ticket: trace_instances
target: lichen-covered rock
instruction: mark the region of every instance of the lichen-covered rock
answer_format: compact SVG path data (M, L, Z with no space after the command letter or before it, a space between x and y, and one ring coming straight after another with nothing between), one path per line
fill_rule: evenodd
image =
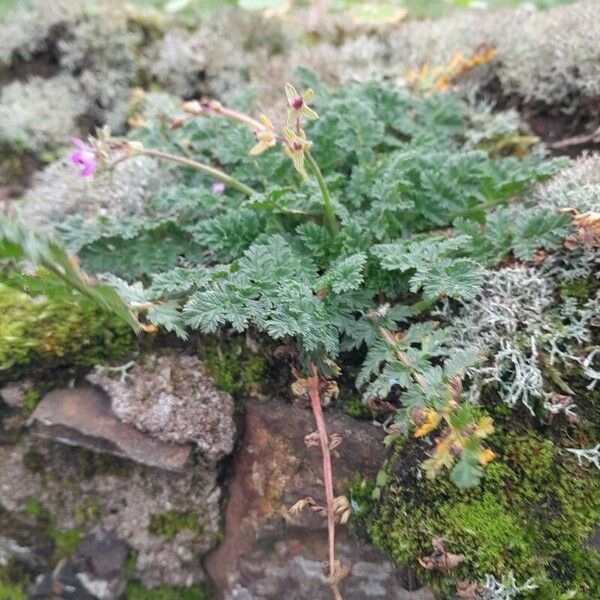
M200 92L206 62L202 47L197 38L190 33L182 29L173 29L165 33L164 37L153 45L148 51L149 70L153 77L171 93L181 98L188 98Z
M24 83L16 81L6 86L0 96L0 145L11 148L13 152L18 153L26 151L40 157L45 153L68 144L70 138L78 132L77 119L85 112L86 104L81 96L80 83L67 73L50 79L44 79L34 76Z
M51 232L57 224L63 223L66 217L79 216L86 220L94 220L98 217L106 217L114 219L143 215L151 198L174 181L172 171L155 160L145 157L137 157L117 165L113 173L106 173L90 178L81 178L76 167L64 159L53 163L36 176L33 186L20 200L14 201L13 208L17 215L28 225L37 230Z
M74 555L67 561L62 562L53 572L49 572L37 578L29 594L30 600L45 600L50 597L56 600L117 600L122 597L126 584L126 570L129 551L128 545L111 531L98 529L84 537L78 545Z
M201 582L205 577L201 562L202 555L217 541L219 526L219 490L214 469L200 464L193 465L184 473L169 473L105 455L97 455L54 442L35 441L25 435L16 446L0 444L0 457L3 467L0 473L0 499L7 521L34 524L54 542L54 563L59 557L70 556L77 542L88 528L100 528L114 533L129 544L137 557L131 574L149 588L161 585L186 586ZM156 521L170 519L169 531L156 527Z
M600 92L600 66L597 33L600 23L600 16L595 2L588 0L542 12L525 8L511 10L462 13L435 21L414 21L401 25L390 37L391 62L390 69L401 77L408 68L418 68L421 64L445 65L456 51L470 56L481 44L489 44L497 50L497 59L486 68L478 69L472 78L467 78L468 89L474 90L488 84L494 76L499 78L504 94L516 93L525 99L551 104L562 104L582 96L593 97Z
M61 69L77 77L83 96L87 100L86 117L94 124L107 124L114 130L119 130L125 125L128 96L137 76L136 51L141 42L140 34L131 30L124 13L119 11L110 11L107 7L96 15L92 14L73 25L64 37L58 41Z
M124 377L111 378L110 373L101 369L88 376L88 380L104 389L111 398L112 412L123 421L134 424L139 429L163 440L179 443L191 442L197 445L204 457L210 461L217 461L230 453L233 448L235 429L233 418L233 401L230 395L215 388L212 380L205 372L202 364L196 357L179 354L146 355L140 363L129 369Z
M7 15L5 19L0 23L0 64L9 65L16 60L28 60L36 53L43 53L48 51L48 44L54 32L68 26L76 20L86 4L81 0L58 0L51 2L46 2L39 0L32 5L28 3L20 6Z

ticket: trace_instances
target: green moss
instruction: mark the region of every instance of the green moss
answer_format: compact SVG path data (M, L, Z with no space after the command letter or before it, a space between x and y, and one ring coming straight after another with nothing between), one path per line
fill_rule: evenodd
M110 475L124 479L129 478L133 472L133 463L126 459L108 454L99 454L81 447L71 449L70 455L73 461L78 466L78 472L76 476L76 483L81 480L88 479L98 475Z
M8 285L0 280L0 330L2 334L0 341L0 374L5 373L15 376L25 373L31 376L31 370L40 371L67 366L90 366L104 361L118 359L131 350L134 338L128 326L113 316L100 310L94 303L77 295L60 299L40 296L32 297L13 286L14 280ZM36 292L47 280L48 290L57 284L51 280L42 278L36 284ZM23 289L27 289L32 278L17 280ZM29 405L36 400L31 396Z
M444 539L449 539L456 548L469 548L466 560L476 573L506 573L511 569L512 563L517 562L523 570L527 571L535 566L530 555L530 549L524 524L519 523L518 517L510 513L495 496L486 493L482 498L453 505L445 505L440 511L441 522L445 524L445 532Z
M28 577L20 566L9 560L6 565L0 565L0 600L27 600L26 588L28 583Z
M87 526L97 524L101 517L101 507L95 499L90 497L84 497L75 508L75 520L78 526Z
M367 517L367 526L375 544L392 553L400 563L415 566L421 578L443 593L451 594L456 579L482 580L487 572L503 578L511 569L519 581L533 576L540 587L534 598L541 600L569 597L578 600L600 599L600 583L596 574L600 571L600 553L585 547L585 541L600 520L600 473L579 467L573 456L561 450L555 442L512 418L512 422L502 423L490 441L499 457L487 467L480 486L463 492L444 479L427 480L417 477L415 455L420 445L413 441L402 447L397 462L389 471L389 481L384 490L382 502L376 511ZM447 575L420 569L417 558L430 554L432 537L442 537L449 552L465 554L466 560Z
M202 533L202 528L198 521L198 517L192 513L188 513L183 511L172 510L165 513L151 515L149 529L151 534L171 540L181 531L188 530L199 533Z
M266 360L262 355L252 353L245 345L243 339L237 338L220 344L210 340L206 340L201 349L201 357L203 362L218 388L235 396L254 395L259 392L265 383Z
M55 564L63 558L67 558L73 554L78 543L83 535L83 530L78 527L70 529L63 529L59 528L54 517L46 507L37 498L30 498L25 501L24 509L27 514L35 520L41 531L51 539L54 545L54 550L52 560Z
M376 487L375 481L373 481L363 478L360 474L356 473L354 477L345 482L344 489L345 495L350 499L352 506L353 514L360 516L367 515L371 513L374 507L374 491Z
M24 507L26 513L31 516L35 518L42 518L45 514L45 510L42 504L38 499L34 498L30 498L26 500Z
M162 586L151 589L146 588L140 583L136 581L130 581L127 586L125 596L126 600L207 600L208 597L201 587L197 586L186 588L167 586Z
M24 418L28 418L33 412L37 406L41 398L41 394L39 390L33 389L28 389L25 393L23 406L21 412L21 413Z
M65 530L61 530L53 526L50 531L51 538L55 544L53 558L54 562L57 562L62 559L70 557L74 552L83 535L83 530L76 528Z
M357 419L367 419L371 417L371 411L366 407L361 398L355 396L348 399L341 400L336 404L348 415Z
M583 301L587 301L592 295L592 288L593 284L589 278L583 277L571 280L565 280L560 283L560 294L562 299L564 300L570 297Z

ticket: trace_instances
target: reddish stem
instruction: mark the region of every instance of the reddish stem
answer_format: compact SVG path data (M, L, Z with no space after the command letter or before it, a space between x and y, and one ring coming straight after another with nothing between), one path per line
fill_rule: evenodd
M323 478L326 500L329 556L329 571L330 579L334 593L338 597L337 587L334 583L335 571L335 526L333 504L333 482L329 443L324 420L320 398L318 370L315 365L311 365L312 371L312 375L309 379L309 393L312 409L317 426L323 457Z

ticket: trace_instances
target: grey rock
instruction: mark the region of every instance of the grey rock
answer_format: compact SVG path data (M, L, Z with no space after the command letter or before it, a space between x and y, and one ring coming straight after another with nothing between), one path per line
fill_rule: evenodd
M128 544L135 554L136 560L131 575L148 587L163 585L184 586L198 584L206 580L201 558L215 543L219 534L220 522L219 504L221 493L216 481L217 475L213 466L192 461L183 473L160 470L106 455L96 455L85 450L24 434L15 446L0 444L0 503L4 508L0 524L0 536L15 540L20 546L32 549L37 559L32 568L37 572L46 570L52 551L52 543L45 540L41 531L35 536L36 527L24 510L27 501L35 497L52 518L57 530L64 531L82 527L82 516L87 519L85 523L113 533ZM199 525L192 530L184 529L166 538L151 531L152 518L171 511L193 515ZM111 569L95 561L95 571L104 572ZM36 467L31 466L32 456L36 457ZM87 516L90 506L94 514Z
M30 594L31 599L92 600L116 600L122 597L126 584L126 569L129 546L111 531L98 530L85 536L70 559L59 563L53 572L45 574L37 579Z
M132 425L124 423L115 417L110 410L110 400L102 393L90 388L74 388L54 391L46 395L40 402L32 415L33 431L38 435L68 444L81 446L97 452L108 453L128 458L142 464L163 469L177 471L185 467L190 457L192 449L191 445L167 443L142 433Z
M31 389L33 385L31 381L26 380L20 382L10 383L1 388L0 389L0 399L9 407L17 409L21 409L24 405L26 392Z
M323 572L327 555L327 536L325 520L308 509L293 519L286 510L298 500L309 496L323 504L323 493L320 449L305 447L304 436L315 430L313 415L305 408L280 401L263 403L248 400L246 407L245 440L235 460L229 485L224 537L218 548L208 555L205 565L218 590L226 600L306 600L330 600L332 595ZM427 590L419 590L410 571L396 566L393 561L371 546L356 538L343 526L337 526L336 557L352 569L339 587L345 600L385 599L400 600L430 600L434 596ZM369 423L355 420L335 410L329 410L324 413L328 435L336 434L342 437L342 445L332 453L335 494L343 493L343 482L357 473L373 478L384 459L383 432Z
M9 560L13 560L34 571L43 570L48 563L53 551L53 543L44 534L37 525L30 522L27 518L23 518L19 515L11 515L4 513L0 517L0 565L6 564Z
M286 530L284 535L279 531L263 531L257 542L257 549L237 562L234 586L225 594L225 600L278 600L284 597L288 600L331 600L332 595L324 573L327 548L326 533L304 529ZM346 529L339 528L336 543L336 557L344 563L352 565L349 573L339 586L342 597L347 600L436 600L433 592L427 588L412 590L406 589L407 573L396 565L387 557L369 545L353 538Z
M212 380L204 371L202 364L198 358L177 353L145 356L143 362L132 367L125 377L111 378L105 370L88 376L89 381L103 388L111 398L112 411L120 419L161 440L182 444L194 443L208 461L217 461L232 452L235 435L235 426L233 418L234 405L230 395L216 389Z

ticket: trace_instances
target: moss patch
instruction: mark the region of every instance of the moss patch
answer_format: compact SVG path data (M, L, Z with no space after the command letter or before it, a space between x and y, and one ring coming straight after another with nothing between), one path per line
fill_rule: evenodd
M27 600L26 589L28 582L28 577L20 566L9 560L6 565L0 566L0 600Z
M198 521L197 516L191 513L175 510L164 513L152 515L150 519L149 530L151 534L171 540L181 531L188 530L199 534L202 533L202 528Z
M540 587L534 594L535 599L546 600L566 597L578 600L600 599L600 553L585 547L585 541L600 521L600 475L597 471L581 468L574 457L531 427L516 423L514 414L510 423L497 420L498 429L491 440L498 458L488 466L480 486L463 492L441 477L432 481L419 478L416 469L405 465L418 464L414 456L418 444L411 440L401 448L394 466L390 470L381 505L366 518L370 534L377 545L392 553L398 562L416 567L420 577L445 594L452 594L456 580L482 580L486 573L504 578L512 569L519 582L533 576ZM432 537L442 537L449 552L465 554L466 560L448 575L420 569L417 558L431 554Z
M24 510L30 517L34 518L37 524L52 541L54 544L54 550L52 558L52 562L55 564L62 559L70 557L74 552L76 547L83 535L83 530L78 527L64 530L57 526L55 518L37 498L29 498L25 503Z
M132 349L134 337L128 326L113 316L100 310L94 303L76 294L66 297L57 298L37 295L29 296L26 291L34 291L46 284L51 291L55 281L42 278L33 285L32 278L7 279L0 276L0 330L2 334L0 341L0 373L15 377L67 366L89 366L111 360L119 359Z
M243 338L235 338L222 343L207 338L202 345L200 351L201 358L214 381L216 387L238 397L258 394L265 385L266 360L262 354L255 354L246 347Z

